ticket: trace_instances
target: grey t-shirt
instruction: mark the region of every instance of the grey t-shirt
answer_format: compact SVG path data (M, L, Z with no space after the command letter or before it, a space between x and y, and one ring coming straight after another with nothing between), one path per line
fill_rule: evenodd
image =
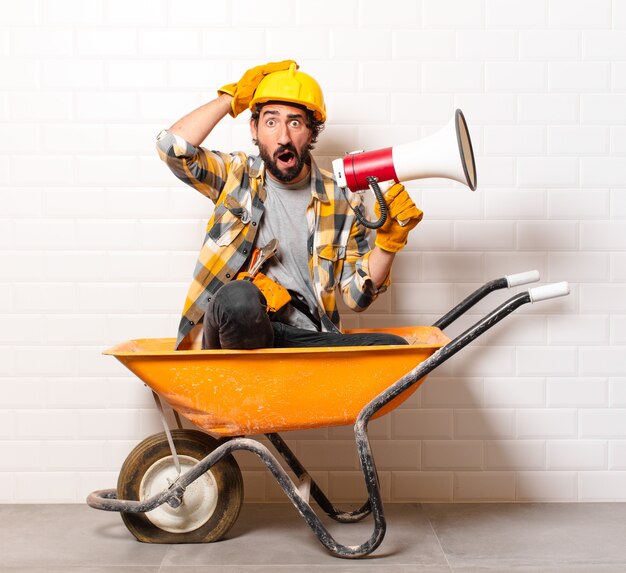
M265 180L267 195L264 212L257 237L256 246L262 247L275 237L279 243L277 254L265 264L260 271L286 288L295 291L306 303L314 316L318 319L317 304L310 276L308 264L307 242L309 233L306 214L306 210L312 198L310 176L295 184L288 184L276 181L267 174ZM317 329L310 319L292 305L288 305L277 314L276 319L291 325L311 330Z

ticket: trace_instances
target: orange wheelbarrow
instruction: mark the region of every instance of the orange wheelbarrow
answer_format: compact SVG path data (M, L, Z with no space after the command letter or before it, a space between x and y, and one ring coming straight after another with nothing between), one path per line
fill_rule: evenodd
M530 271L487 282L430 327L419 326L382 329L405 337L411 344L402 346L264 349L254 350L202 350L174 351L174 339L141 339L123 343L104 352L114 356L152 389L166 432L149 437L136 446L122 466L116 489L93 491L86 500L92 508L120 512L125 525L139 541L157 543L191 543L215 541L223 537L236 520L243 501L243 479L232 453L241 449L257 454L323 545L336 557L360 558L374 551L384 539L386 525L378 477L367 433L368 422L396 408L416 390L430 372L523 304L569 294L568 283L549 284L516 294L452 341L442 331L490 292L539 280L538 272ZM369 499L357 510L345 511L335 508L283 440L278 432L353 424L356 445ZM332 537L309 502L311 496L328 516L341 523L356 522L371 514L375 529L369 539L359 546L343 546ZM256 439L244 436L263 434L296 477L294 481L269 448ZM174 410L179 429L170 430L163 414L161 398ZM180 414L204 431L182 429Z

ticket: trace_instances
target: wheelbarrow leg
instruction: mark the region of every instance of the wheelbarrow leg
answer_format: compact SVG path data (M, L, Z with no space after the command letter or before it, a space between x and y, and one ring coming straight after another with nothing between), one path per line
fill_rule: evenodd
M172 458L177 471L179 477L181 473L181 468L178 456L176 449L169 426L167 422L162 404L160 399L158 395L155 391L152 391L153 398L157 407L164 430L169 446L170 450L172 454Z
M233 438L225 442L214 452L186 474L179 479L180 485L184 487L222 457L237 450L246 450L258 455L285 493L304 519L318 539L328 551L338 557L347 558L359 558L369 554L377 548L383 540L386 530L386 526L377 476L366 433L366 429L364 425L362 429L364 443L359 449L362 468L366 478L366 484L370 498L374 520L374 530L369 539L361 545L355 546L348 546L338 543L324 525L308 502L304 499L299 490L285 470L267 447L254 439L246 438Z
M327 497L308 473L286 443L278 433L271 433L266 436L294 473L298 479L303 481L310 480L310 493L313 498L327 515L338 522L344 523L357 522L368 516L371 512L371 505L369 500L360 508L351 512L343 511L334 507Z
M365 478L371 506L371 512L374 518L374 531L368 540L359 546L348 546L340 544L334 539L308 502L301 495L297 487L277 460L265 446L254 440L243 438L236 438L224 445L236 449L245 449L257 454L263 462L319 540L327 549L336 556L344 558L359 558L369 554L377 548L383 540L386 530L386 525L377 475L366 432L366 423L360 428L359 451L360 461Z

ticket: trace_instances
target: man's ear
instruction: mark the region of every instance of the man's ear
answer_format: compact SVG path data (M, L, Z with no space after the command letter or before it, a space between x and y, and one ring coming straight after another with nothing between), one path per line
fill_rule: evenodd
M255 121L251 118L250 121L250 130L252 137L252 138L255 142L257 139L257 126Z

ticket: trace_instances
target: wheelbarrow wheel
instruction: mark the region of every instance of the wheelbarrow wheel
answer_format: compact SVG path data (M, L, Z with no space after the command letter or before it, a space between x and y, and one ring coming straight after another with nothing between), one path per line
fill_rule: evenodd
M197 543L217 541L225 535L237 519L243 500L243 479L239 468L233 457L229 455L222 459L203 475L189 485L184 494L182 504L176 509L166 503L147 513L122 512L122 518L129 531L140 541L150 543ZM143 500L166 489L178 475L165 432L146 438L136 446L126 459L119 474L117 490L118 499ZM194 430L172 430L172 435L183 474L217 448L219 441L204 433Z

